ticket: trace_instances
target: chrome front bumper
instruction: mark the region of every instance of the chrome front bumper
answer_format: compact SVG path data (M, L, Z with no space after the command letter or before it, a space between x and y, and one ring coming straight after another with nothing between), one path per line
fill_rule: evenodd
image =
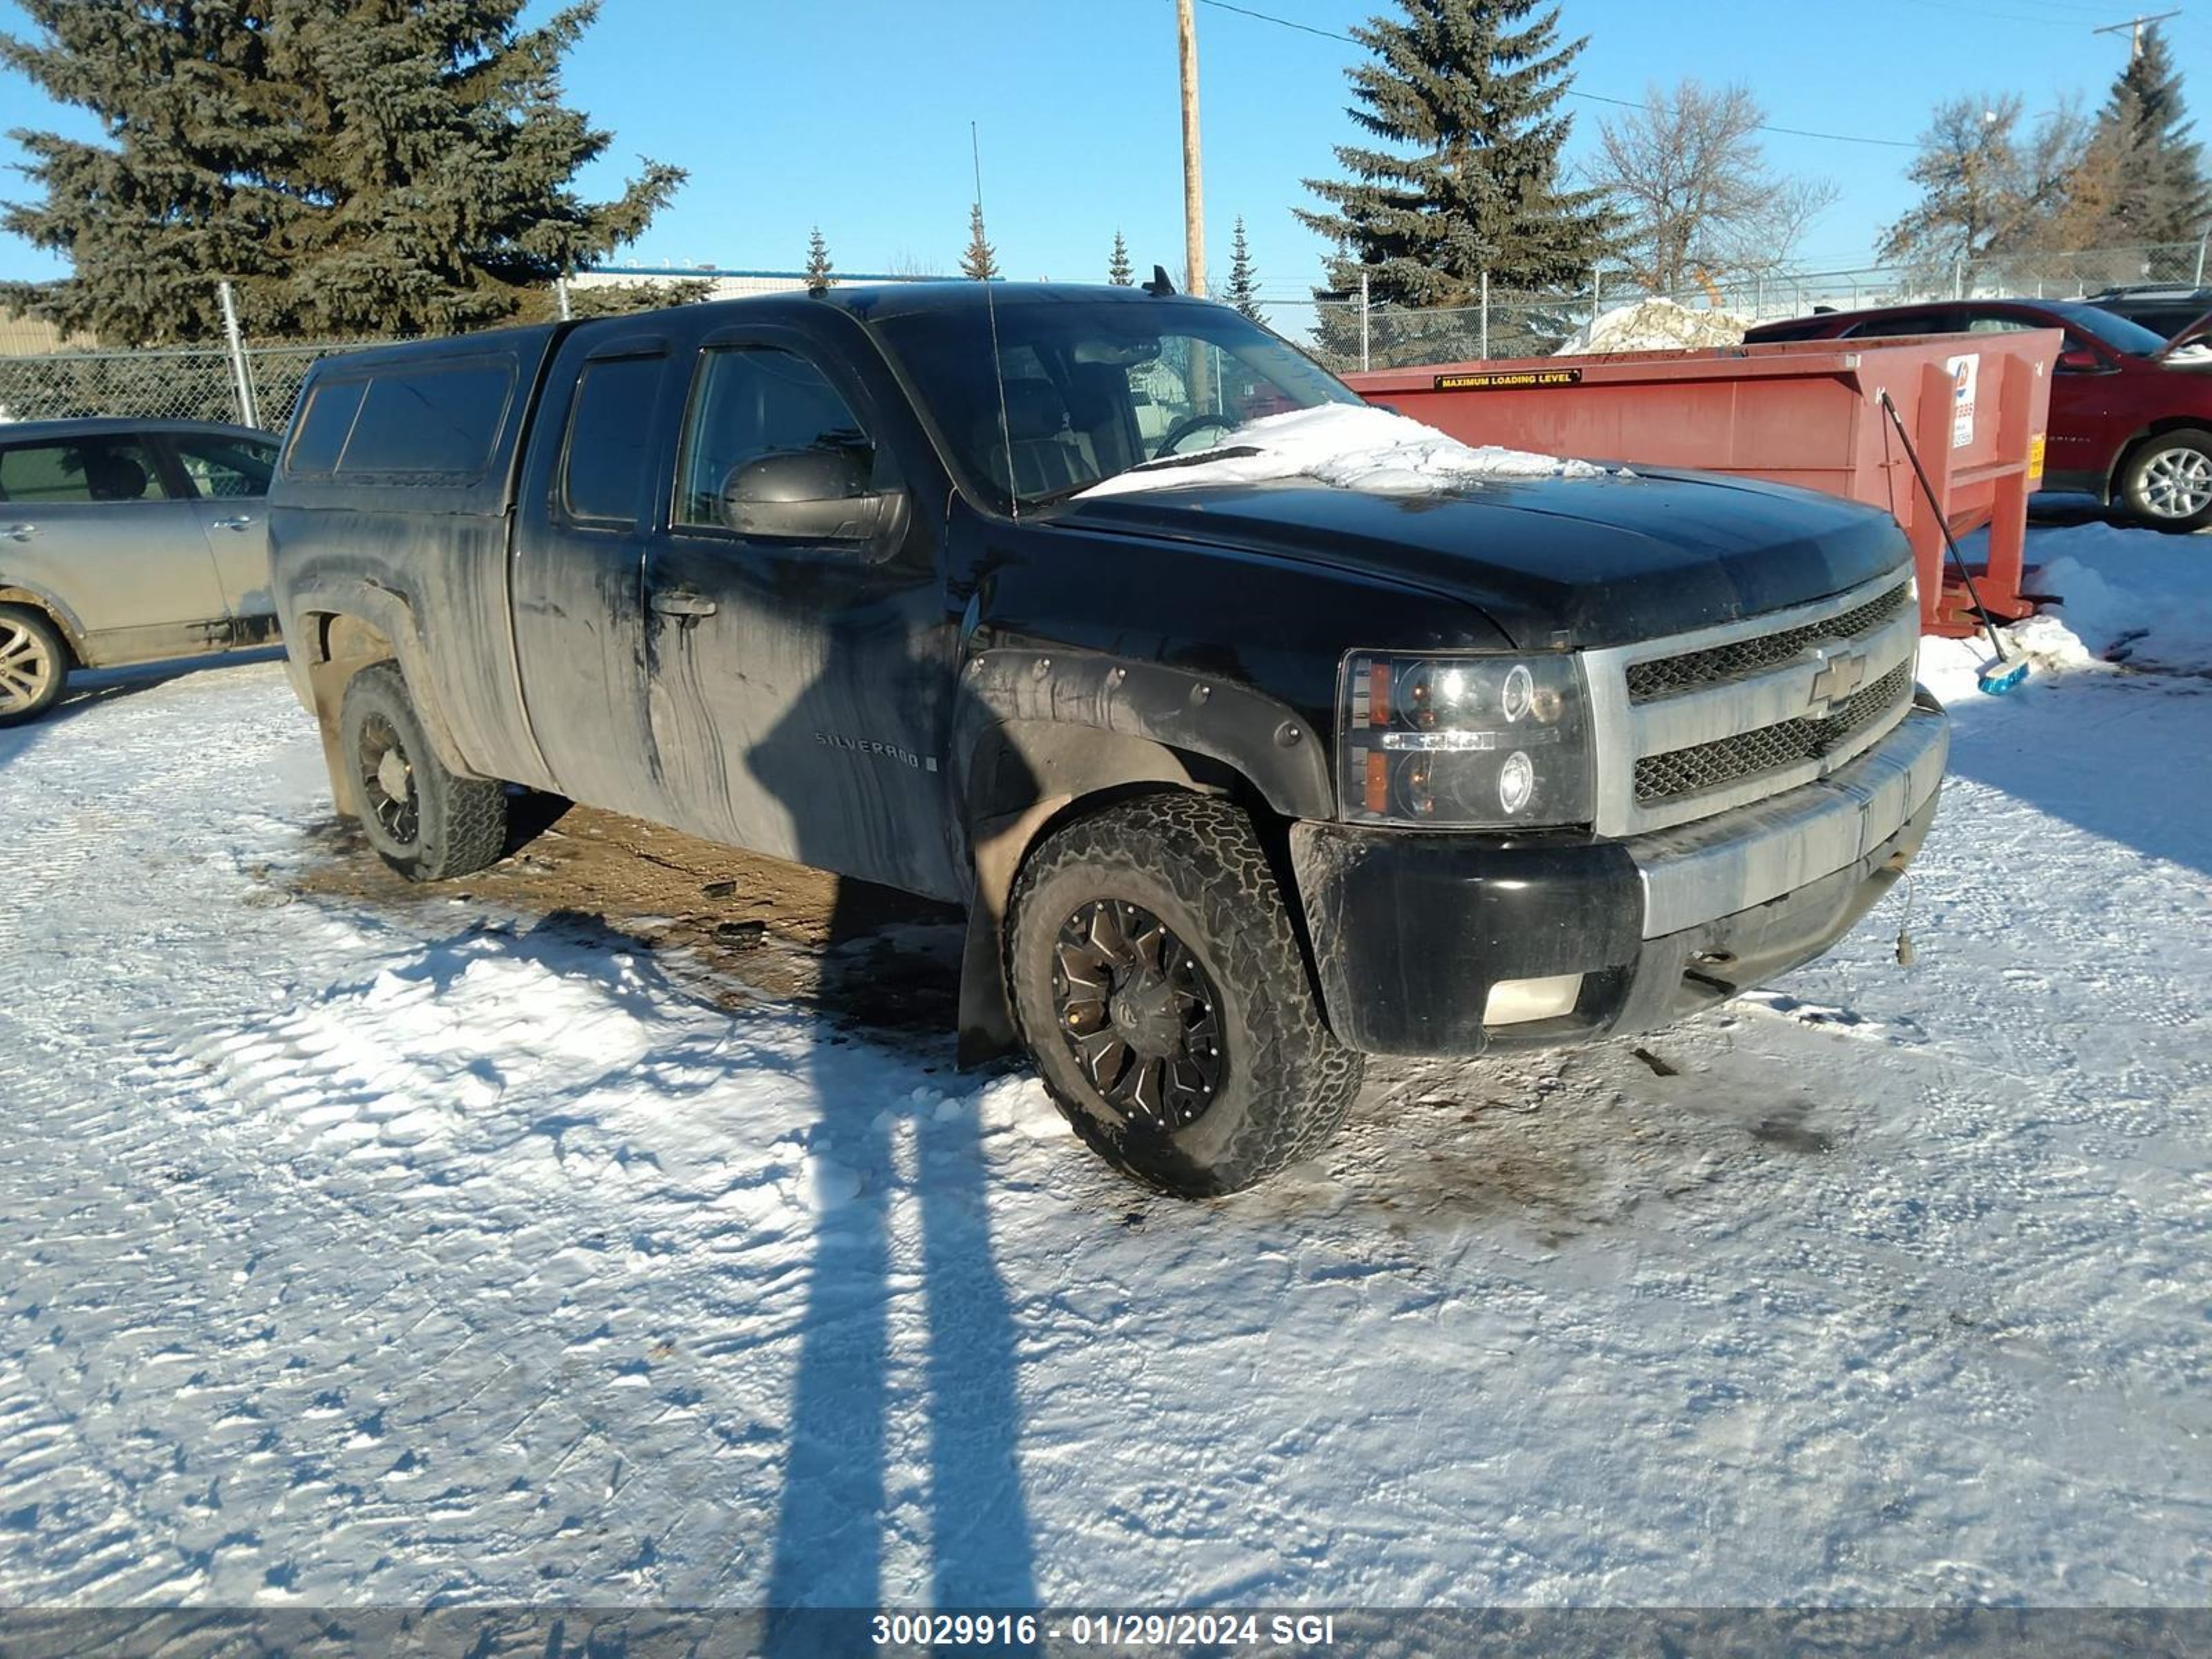
M1629 838L1622 843L1634 861L1644 893L1643 937L1655 939L1765 903L1856 863L1917 816L1941 786L1948 750L1948 720L1931 697L1919 691L1905 717L1869 749L1826 777L1747 805L1674 829Z

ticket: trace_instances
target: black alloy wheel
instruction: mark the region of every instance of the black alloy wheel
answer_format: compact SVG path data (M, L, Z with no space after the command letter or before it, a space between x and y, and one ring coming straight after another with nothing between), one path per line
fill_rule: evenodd
M1056 943L1053 994L1060 1030L1085 1075L1104 1101L1129 1121L1171 1132L1194 1122L1212 1103L1221 1085L1224 1063L1217 992L1192 950L1152 913L1133 902L1099 897L1079 907L1061 926Z

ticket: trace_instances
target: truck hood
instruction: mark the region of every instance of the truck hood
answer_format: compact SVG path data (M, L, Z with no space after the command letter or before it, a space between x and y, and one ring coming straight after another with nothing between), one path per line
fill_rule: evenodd
M1520 648L1595 648L1626 644L1753 616L1832 595L1897 568L1907 555L1903 536L1889 516L1874 508L1796 489L1698 473L1639 469L1633 474L1485 482L1440 495L1393 495L1292 479L1250 483L1195 484L1078 498L1054 515L1054 523L1097 532L1169 538L1380 576L1477 606Z

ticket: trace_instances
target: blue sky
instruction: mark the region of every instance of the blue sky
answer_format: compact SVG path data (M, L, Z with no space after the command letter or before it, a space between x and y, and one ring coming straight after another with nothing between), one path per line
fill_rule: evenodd
M950 269L964 239L971 182L969 122L980 127L990 231L1009 276L1097 280L1117 225L1142 266L1182 264L1174 10L1170 0L841 0L835 5L720 0L606 0L600 20L569 60L568 95L617 136L610 157L583 180L607 191L641 154L688 167L691 181L632 254L649 264L708 260L727 267L797 268L817 222L842 270L880 271L914 259ZM2125 59L2125 39L2089 31L2125 12L2082 0L1863 0L1819 8L1756 0L1564 0L1565 28L1589 37L1577 88L1621 98L1686 75L1749 84L1777 125L1910 141L1936 100L1963 93L2018 91L2034 111L2075 92L2094 105ZM1266 292L1299 295L1318 276L1319 243L1291 218L1304 179L1333 172L1332 145L1352 138L1344 72L1358 48L1204 4L1199 10L1210 267L1225 272L1231 218L1243 214ZM1815 269L1867 264L1880 227L1909 204L1908 150L1775 136L1768 153L1782 167L1832 178L1844 192L1801 248ZM20 78L0 73L0 125L90 131L82 112L57 109ZM1317 29L1342 31L1388 0L1239 0ZM2167 25L2185 74L2212 59L2212 12ZM51 276L61 265L12 238L0 237L0 276ZM1571 154L1587 153L1604 106L1580 102ZM25 29L21 9L0 0L0 29ZM28 183L6 175L0 197L21 198ZM2197 78L2197 109L2212 97L2212 80Z

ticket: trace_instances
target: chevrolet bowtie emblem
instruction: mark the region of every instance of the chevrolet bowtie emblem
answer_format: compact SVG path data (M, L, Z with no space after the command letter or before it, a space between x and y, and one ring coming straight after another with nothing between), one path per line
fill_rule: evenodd
M1825 660L1811 684L1811 712L1816 715L1826 712L1833 703L1850 696L1864 680L1866 671L1865 659L1856 654L1838 654Z

